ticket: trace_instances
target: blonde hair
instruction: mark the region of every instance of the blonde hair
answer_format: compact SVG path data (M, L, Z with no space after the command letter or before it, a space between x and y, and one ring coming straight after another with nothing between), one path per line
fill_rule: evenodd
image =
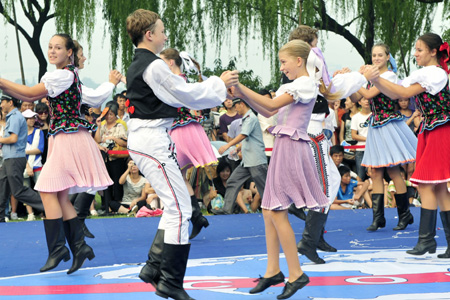
M148 30L153 33L156 25L157 20L161 18L159 16L157 13L147 10L142 9L138 9L129 15L126 20L126 28L129 36L136 47L143 39L143 37Z
M302 40L298 39L294 39L282 46L278 53L284 52L289 56L296 58L296 57L301 57L304 61L305 68L307 63L307 59L311 50L310 45L306 42ZM340 99L340 93L330 93L331 83L327 88L325 85L321 77L320 81L319 92L328 100L336 100ZM314 74L308 74L311 76Z

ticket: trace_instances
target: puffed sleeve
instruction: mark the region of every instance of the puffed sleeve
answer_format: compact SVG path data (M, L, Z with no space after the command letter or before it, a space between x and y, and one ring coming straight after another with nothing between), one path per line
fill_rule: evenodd
M193 109L197 110L214 107L222 104L227 95L226 87L223 81L218 76L212 76L206 80L200 83L186 83L182 77L174 74L162 59L158 59L149 65L143 74L144 81L150 86L155 94L160 100L169 105L175 107L180 107L184 106Z
M380 75L380 77L385 79L393 83L397 84L398 82L398 77L395 73L391 71L387 71Z
M71 71L62 69L58 69L51 72L46 72L42 78L41 77L41 82L44 83L45 87L48 92L48 95L53 98L59 95L66 90L71 86L74 80L74 75Z
M333 77L331 81L333 86L332 91L339 93L341 99L346 98L358 91L361 87L367 84L367 79L360 73L355 71L349 73L339 74Z
M101 106L102 103L108 99L108 98L112 93L115 87L114 83L109 82L105 82L95 89L90 88L85 86L86 85L82 85L82 103L84 103L92 107L97 107Z
M429 66L415 71L401 82L404 87L408 87L416 83L420 84L424 88L425 88L428 93L434 95L441 91L446 85L449 79L446 73L443 69L439 68L436 66Z
M298 102L306 104L317 98L318 92L318 87L316 82L312 78L305 76L303 76L298 78L291 83L282 86L284 93L290 94L293 98L295 103L299 103Z

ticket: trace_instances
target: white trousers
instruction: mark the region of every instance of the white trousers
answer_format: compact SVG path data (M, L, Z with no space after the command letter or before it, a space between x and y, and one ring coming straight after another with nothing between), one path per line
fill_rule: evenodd
M189 244L189 233L188 229L192 211L190 197L179 167L176 157L176 153L175 146L170 137L165 127L147 128L143 127L129 132L128 139L128 148L130 156L138 167L140 171L149 182L164 205L164 211L158 229L165 230L164 241L167 244Z

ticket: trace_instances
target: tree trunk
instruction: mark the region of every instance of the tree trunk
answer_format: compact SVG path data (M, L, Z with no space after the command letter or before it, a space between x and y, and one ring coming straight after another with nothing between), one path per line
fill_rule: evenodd
M368 15L366 20L368 25L366 30L365 33L365 53L363 57L366 64L371 64L371 52L374 44L375 30L375 16L374 5L373 0L369 0L367 1L368 9Z

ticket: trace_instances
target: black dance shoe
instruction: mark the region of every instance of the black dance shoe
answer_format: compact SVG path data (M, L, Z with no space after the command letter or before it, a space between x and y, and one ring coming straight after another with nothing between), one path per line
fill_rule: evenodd
M298 290L303 288L305 286L310 282L309 278L304 272L297 280L291 283L287 282L283 290L282 294L278 295L276 299L287 299L294 295Z
M269 278L260 277L260 278L256 280L259 281L256 287L255 287L248 292L251 294L253 294L261 292L265 290L269 287L273 285L276 285L284 282L285 278L284 274L280 271L279 273Z

